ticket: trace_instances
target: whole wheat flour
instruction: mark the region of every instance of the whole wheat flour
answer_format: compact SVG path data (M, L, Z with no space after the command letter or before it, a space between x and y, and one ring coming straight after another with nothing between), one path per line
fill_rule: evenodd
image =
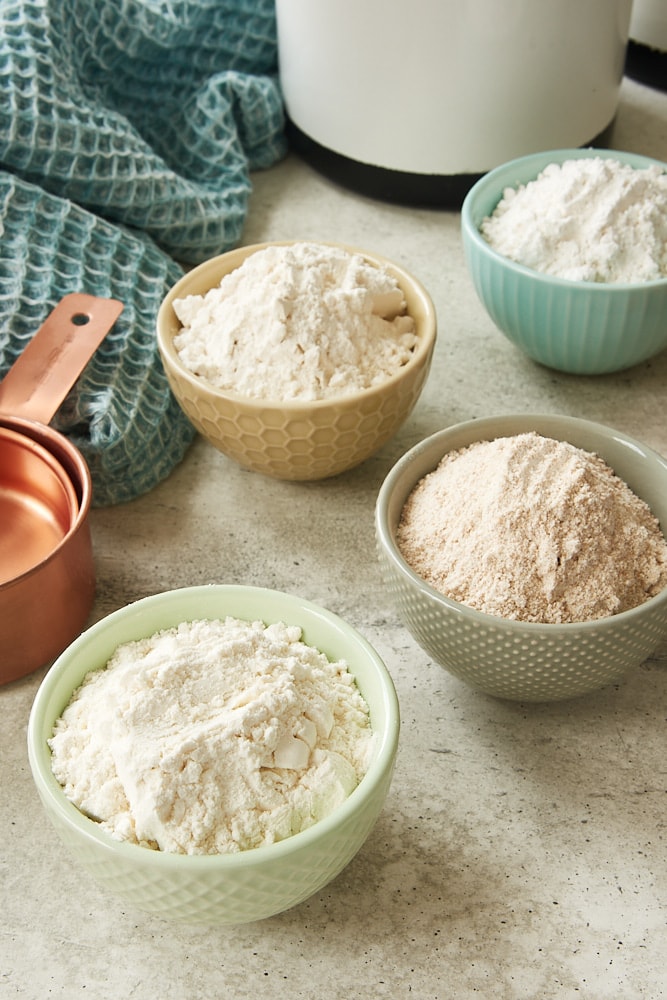
M608 283L649 281L667 277L667 175L656 164L638 170L611 158L594 157L549 164L535 180L515 188L507 188L495 211L481 223L480 231L492 247L512 260L538 271L571 280Z
M119 645L106 668L90 672L62 714L50 740L53 773L75 805L118 838L168 852L198 854L237 852L281 840L314 824L347 798L367 769L373 740L368 709L345 662L330 662L325 655L302 641L299 627L231 619L187 622L142 640Z
M533 432L478 443L446 455L436 469L422 479L407 499L396 534L400 550L411 567L434 588L454 600L495 616L531 622L556 623L585 621L616 614L646 601L667 585L667 543L651 510L598 456Z
M306 242L287 246L270 246L257 251L204 295L192 295L174 301L173 307L182 328L173 341L181 361L189 370L221 389L231 390L252 398L316 400L352 393L384 382L410 361L416 342L415 322L406 312L406 301L396 280L386 268L373 266L360 255L335 247Z

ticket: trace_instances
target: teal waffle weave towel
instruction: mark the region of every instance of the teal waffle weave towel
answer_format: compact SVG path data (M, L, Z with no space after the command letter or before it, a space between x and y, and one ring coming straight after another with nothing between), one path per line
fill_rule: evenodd
M83 451L91 470L96 506L130 500L162 480L183 456L195 433L171 396L156 348L155 321L161 299L184 268L239 243L251 193L250 172L275 164L285 154L284 117L278 81L274 0L46 0L1 0L0 21L0 377L5 373L60 297L74 290L121 299L125 310L52 422Z

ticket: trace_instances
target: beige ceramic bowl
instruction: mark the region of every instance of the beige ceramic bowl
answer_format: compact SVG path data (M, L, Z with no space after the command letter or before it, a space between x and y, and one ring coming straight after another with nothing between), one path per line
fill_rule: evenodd
M572 698L612 684L645 660L667 638L667 588L642 605L616 615L582 623L544 624L503 619L466 606L439 593L415 573L404 558L396 542L396 530L405 501L420 479L434 469L446 453L486 440L533 431L600 455L653 511L665 532L667 524L667 460L635 439L603 425L571 417L554 415L509 415L472 420L443 430L417 444L396 463L381 487L376 506L376 528L379 556L385 584L405 626L433 660L464 682L489 695L517 701L542 702Z
M418 342L410 362L382 385L350 395L313 402L305 401L259 400L217 388L184 367L172 342L181 327L172 306L173 300L192 294L202 294L219 283L224 275L239 267L249 255L270 245L286 245L284 241L276 244L265 243L242 247L206 261L182 277L165 297L157 317L158 344L166 374L176 399L197 430L218 449L247 468L275 478L290 480L314 480L333 476L361 463L393 436L416 404L429 372L436 336L436 319L433 303L422 285L406 271L382 257L341 244L329 244L361 255L370 263L390 269L405 294L408 310L416 322Z

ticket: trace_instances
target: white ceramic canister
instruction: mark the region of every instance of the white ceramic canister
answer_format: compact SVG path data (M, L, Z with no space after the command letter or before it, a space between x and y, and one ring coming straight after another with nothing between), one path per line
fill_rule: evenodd
M663 0L634 0L630 25L630 39L657 51L667 52L667 2Z
M276 0L281 85L293 144L327 173L352 186L383 197L438 203L461 199L474 178L506 160L544 149L585 145L597 140L611 123L617 109L633 0L409 0Z

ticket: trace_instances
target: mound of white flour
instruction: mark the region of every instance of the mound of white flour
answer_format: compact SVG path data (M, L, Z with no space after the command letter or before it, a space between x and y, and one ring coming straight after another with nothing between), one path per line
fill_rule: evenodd
M325 655L302 641L299 627L228 619L217 621L194 621L118 647L105 669L89 672L56 724L50 744L53 773L73 803L117 838L168 852L194 854L236 852L279 841L314 824L347 798L367 770L373 741L368 708L344 662L330 662Z
M415 322L407 313L405 298L394 276L385 268L373 266L362 257L339 248L306 242L285 246L270 246L257 251L204 295L192 295L174 301L173 308L183 328L173 340L181 361L189 370L221 389L231 390L252 398L317 400L363 390L386 381L410 360L416 343Z
M636 169L610 158L594 157L549 164L535 180L515 188L507 188L494 212L481 223L480 232L494 249L518 263L538 271L571 280L609 283L650 281L667 277L667 174L655 165L642 169Z

